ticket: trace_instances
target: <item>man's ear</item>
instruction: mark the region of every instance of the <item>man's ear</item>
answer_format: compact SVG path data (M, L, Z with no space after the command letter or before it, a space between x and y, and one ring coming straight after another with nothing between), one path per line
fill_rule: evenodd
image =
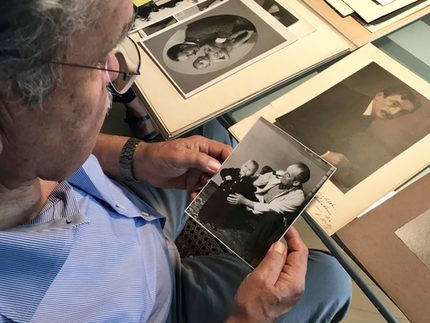
M294 185L292 186L298 186L302 183L300 181L296 180L294 180L292 184Z

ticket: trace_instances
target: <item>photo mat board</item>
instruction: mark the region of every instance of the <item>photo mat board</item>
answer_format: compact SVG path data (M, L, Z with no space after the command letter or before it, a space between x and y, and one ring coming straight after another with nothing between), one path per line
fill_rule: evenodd
M387 5L383 6L372 0L342 0L350 7L368 23L370 23L375 20L391 13L395 11L413 3L422 1L424 0L397 0Z
M251 0L244 0L240 1L225 1L199 14L174 25L140 42L143 47L178 90L185 99L193 95L247 66L296 41L298 37L286 28L280 29L261 17L261 13L268 14L263 8ZM184 42L189 43L198 43L197 50L186 59L177 60L168 55L172 48ZM216 44L212 35L219 31L225 31L230 29L230 35L223 44Z
M421 107L413 112L391 120L376 120L371 122L369 133L356 140L358 141L371 135L379 140L372 141L372 145L377 144L387 152L383 164L370 171L369 175L358 182L343 192L332 180L327 182L307 209L307 211L326 233L331 235L360 214L371 205L401 185L419 171L430 164L427 152L430 148L430 137L429 133L430 117L430 108L429 103L430 85L422 79L375 47L369 44L349 55L335 64L284 95L252 116L243 120L229 129L239 140L243 137L254 121L261 116L273 123L279 118L297 109L298 111L320 95L337 85L345 85L351 80L365 85L358 91L373 96L382 86L398 82L404 83L420 99ZM373 69L378 73L369 75L369 81L359 81L353 76ZM328 129L328 135L335 134L341 125L337 124ZM371 149L361 145L357 151ZM336 101L340 110L342 105L337 103L343 99L339 96ZM313 115L309 118L317 118ZM297 123L296 128L301 126Z
M220 170L207 184L186 209L186 213L199 223L216 238L253 268L261 261L271 244L282 238L285 233L309 203L318 190L334 172L335 168L286 133L264 119L259 119L225 162ZM241 202L236 203L237 194L248 200L252 205Z
M160 26L163 21L180 21L207 9L223 1L229 1L227 0L179 0L175 1L170 1L166 3L159 4L151 3L136 9L136 18L131 32L143 30L146 35L150 35L156 26ZM158 30L164 29L162 27Z
M427 174L411 184L403 188L392 197L377 207L351 222L336 233L336 239L340 241L358 263L401 310L411 322L422 323L427 323L430 316L430 309L428 302L430 291L430 269L423 258L418 257L416 252L410 248L407 243L399 237L398 231L417 220L421 222L412 229L411 241L416 241L415 245L422 245L424 253L428 255L429 244L427 243L429 236L423 232L428 229L428 218L430 210L430 202L428 195L430 188L430 174ZM420 221L423 216L427 217L426 223ZM425 234L416 234L417 230Z

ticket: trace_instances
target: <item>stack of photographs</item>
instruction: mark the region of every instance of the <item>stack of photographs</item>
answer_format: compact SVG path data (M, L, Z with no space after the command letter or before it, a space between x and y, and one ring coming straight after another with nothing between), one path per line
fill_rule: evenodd
M273 0L211 1L187 1L183 0L171 7L161 8L156 12L149 14L148 19L158 14L158 21L145 27L137 20L134 25L143 27L143 32L148 36L141 41L141 45L175 86L185 99L197 93L244 68L295 42L299 39L314 31L313 27L295 16Z
M335 170L335 168L292 137L264 119L259 119L225 162L220 170L207 184L185 211L228 248L252 267L256 266L264 256L272 243L282 238L288 229L305 209L322 185L328 180Z
M378 25L386 25L386 22L392 23L398 20L406 14L409 15L422 9L430 4L430 0L325 0L328 4L337 10L343 17L348 16L352 16L366 26L371 31L378 29Z
M183 0L181 1L154 1L137 8L137 19L132 33L130 37L138 43L142 59L141 66L142 75L136 79L134 90L147 107L148 112L164 137L169 138L178 136L232 109L245 102L325 63L351 50L351 43L336 31L322 18L298 0Z

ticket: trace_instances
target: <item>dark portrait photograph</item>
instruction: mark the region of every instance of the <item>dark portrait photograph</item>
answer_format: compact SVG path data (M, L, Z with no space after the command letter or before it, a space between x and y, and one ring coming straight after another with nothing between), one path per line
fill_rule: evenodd
M148 35L147 31L153 31L155 28L155 26L162 27L167 27L167 25L161 23L161 21L173 21L173 19L177 20L174 16L179 13L194 7L198 3L203 1L201 0L170 0L168 1L150 1L149 3L136 7L135 5L135 19L132 31L136 31L145 28L144 32ZM151 26L153 28L147 28ZM160 31L163 28L159 28Z
M256 4L257 3L270 14L286 27L288 27L292 25L297 22L298 22L298 18L297 18L291 13L278 3L277 1L273 0L255 0Z
M260 118L225 162L220 170L208 183L186 209L187 213L227 247L245 261L250 266L254 267L261 261L271 244L280 239L308 204L317 191L336 169L286 133L264 119Z
M263 9L253 1L246 0L238 1L224 1L212 6L198 14L177 23L172 26L145 39L140 42L145 50L185 98L189 97L208 87L243 68L288 45L298 40L294 33L285 28L280 31L269 22L262 18L260 14Z
M358 71L316 97L288 113L276 119L276 124L305 145L314 151L338 169L331 180L341 192L345 193L390 161L430 133L430 102L421 95L399 79L377 64L373 62Z

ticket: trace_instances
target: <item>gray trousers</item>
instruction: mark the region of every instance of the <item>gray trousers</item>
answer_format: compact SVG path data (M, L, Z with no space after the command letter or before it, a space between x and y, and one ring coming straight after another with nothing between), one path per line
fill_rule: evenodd
M182 230L188 218L184 211L190 200L189 192L181 190L168 190L155 188L145 183L127 183L138 195L167 218L164 230L175 269L176 288L169 320L171 322L197 323L222 322L228 317L234 300L234 296L239 285L250 271L249 267L238 258L230 253L217 256L202 256L181 258L174 242ZM339 322L347 312L351 298L351 279L334 257L322 252L311 250L309 254L305 293L301 299L279 322ZM215 120L196 130L191 134L200 134L234 146L235 142L224 128Z

